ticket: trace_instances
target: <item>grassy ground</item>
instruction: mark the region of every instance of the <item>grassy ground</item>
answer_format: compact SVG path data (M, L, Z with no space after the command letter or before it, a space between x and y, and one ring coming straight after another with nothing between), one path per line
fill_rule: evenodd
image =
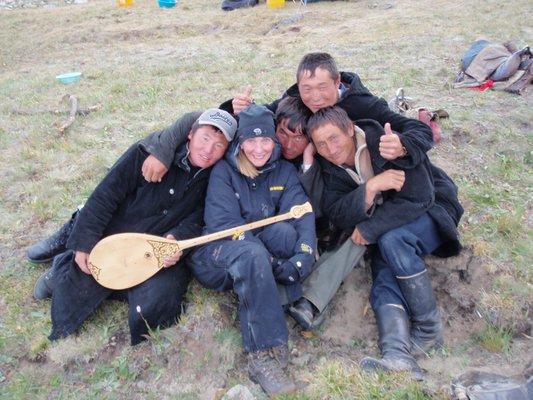
M518 0L510 4L489 0L475 0L467 5L441 0L322 2L301 9L289 2L283 10L269 10L264 5L227 14L219 10L219 1L178 2L177 8L162 11L155 2L138 0L132 9L117 9L112 2L97 0L82 5L0 12L0 216L0 398L212 398L238 383L245 383L260 397L260 390L246 378L235 319L235 303L231 295L216 295L193 284L189 292L190 306L178 327L155 333L149 343L129 348L125 306L109 303L85 324L80 335L51 344L45 339L50 330L50 302L35 302L31 295L33 283L45 267L26 262L24 248L62 225L78 203L83 203L106 170L130 143L170 123L183 112L217 105L247 84L252 84L257 102L274 100L294 79L295 66L307 51L328 51L336 57L342 70L358 71L366 85L379 96L390 97L400 85L422 105L446 109L452 117L444 123L445 139L432 153L432 158L447 169L458 183L466 212L460 229L475 262L474 282L457 284L464 296L438 296L449 317L454 317L453 308L466 295L473 299L460 318L448 318L448 350L423 365L429 369L429 383L420 386L401 376L362 377L356 363L362 354L376 353L375 330L367 313L354 315L352 326L369 325L372 333L363 337L354 330L343 339L328 325L316 335L307 338L291 326L291 343L296 364L292 369L303 390L291 399L326 398L405 399L446 398L449 377L463 370L488 366L497 372L518 373L530 357L531 288L532 96L450 89L462 54L473 40L483 37L498 41L513 40L519 47L532 42L533 36L524 14L532 8L528 1ZM12 109L55 110L65 92L78 96L81 108L101 104L101 109L85 117L78 117L66 134L60 135L54 125L66 118L52 114L16 115ZM83 71L83 80L68 87L57 83L54 76L72 70ZM366 298L369 280L367 276L357 297ZM344 311L338 304L333 311L332 320L341 319Z

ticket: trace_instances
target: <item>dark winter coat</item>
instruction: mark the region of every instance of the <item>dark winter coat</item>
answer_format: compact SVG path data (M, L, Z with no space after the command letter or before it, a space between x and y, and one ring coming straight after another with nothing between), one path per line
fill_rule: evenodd
M237 169L236 158L240 148L238 141L234 141L226 154L226 159L219 161L213 169L208 188L204 218L206 226L205 233L210 233L270 217L289 211L292 206L305 203L308 199L298 180L296 171L289 162L279 159L280 153L279 143L277 144L269 161L262 169L261 173L254 179L242 175ZM292 224L299 236L294 249L294 256L289 259L300 275L300 280L304 278L310 273L315 260L314 253L316 246L316 237L313 213L308 213L300 218L286 221ZM258 241L257 235L260 229L243 233L240 237L233 239Z
M365 210L365 184L359 185L349 176L345 169L319 157L325 186L322 205L323 210L335 226L349 234L357 227L364 238L371 243L375 243L382 234L411 222L427 212L436 222L443 244L435 253L442 256L455 255L460 249L457 226L463 210L457 199L457 187L443 171L432 165L426 155L421 160L408 156L389 161L379 155L379 141L384 132L383 128L376 121L362 120L356 123L366 133L366 141L375 175L390 169L399 169L405 171L405 183L400 191L390 190L383 193L383 204L377 206L368 213Z
M125 232L136 232L158 235L173 234L178 240L198 236L201 232L203 207L210 169L199 169L191 166L187 158L188 151L187 144L182 144L176 154L175 160L160 183L149 183L142 177L141 166L149 154L137 143L129 148L119 159L96 188L80 212L66 246L70 249L89 253L99 240L108 235Z

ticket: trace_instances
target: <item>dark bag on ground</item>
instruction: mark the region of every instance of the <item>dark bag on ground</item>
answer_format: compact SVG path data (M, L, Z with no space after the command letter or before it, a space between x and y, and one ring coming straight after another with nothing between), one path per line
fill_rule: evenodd
M252 7L258 4L258 0L223 0L221 6L222 10L226 11L230 11L234 10L238 8L248 7Z

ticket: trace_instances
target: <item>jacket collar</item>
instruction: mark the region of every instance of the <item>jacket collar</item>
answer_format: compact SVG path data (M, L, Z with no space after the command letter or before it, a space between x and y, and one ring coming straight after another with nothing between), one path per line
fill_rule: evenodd
M178 147L174 157L173 164L177 166L188 173L194 173L193 178L197 176L201 172L206 169L193 166L190 162L188 158L190 152L188 144L188 140L187 142Z

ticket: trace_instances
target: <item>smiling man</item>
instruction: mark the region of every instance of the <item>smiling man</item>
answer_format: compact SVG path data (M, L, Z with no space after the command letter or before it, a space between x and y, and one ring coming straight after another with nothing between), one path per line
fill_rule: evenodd
M423 379L423 373L413 356L442 346L442 324L435 297L423 257L429 253L444 257L458 254L460 247L457 226L463 210L457 199L457 187L444 172L431 164L427 156L417 163L409 156L390 161L380 155L381 137L393 134L388 124L384 129L374 120L359 120L355 126L344 110L338 107L330 107L320 110L311 117L307 127L318 152L324 178L323 210L334 225L351 236L352 241L360 245L371 245L373 286L371 292L371 303L377 322L382 359L367 357L362 360L361 366L364 370L409 371L414 379Z
M149 155L140 143L136 143L123 154L95 189L77 216L66 246L68 250L54 258L52 270L54 288L48 294L52 294L52 327L51 340L67 336L76 331L86 319L107 298L126 300L129 304L129 322L132 346L144 340L150 329L163 328L175 323L181 311L181 305L190 278L180 252L165 261L165 267L147 281L127 290L115 291L103 287L96 282L87 265L88 255L97 242L108 235L126 232L148 233L182 240L201 234L203 210L208 179L211 168L224 154L235 133L237 124L234 118L226 112L218 109L210 109L201 114L191 128L186 141L176 148L172 164L159 184L152 184L143 177L141 166Z

